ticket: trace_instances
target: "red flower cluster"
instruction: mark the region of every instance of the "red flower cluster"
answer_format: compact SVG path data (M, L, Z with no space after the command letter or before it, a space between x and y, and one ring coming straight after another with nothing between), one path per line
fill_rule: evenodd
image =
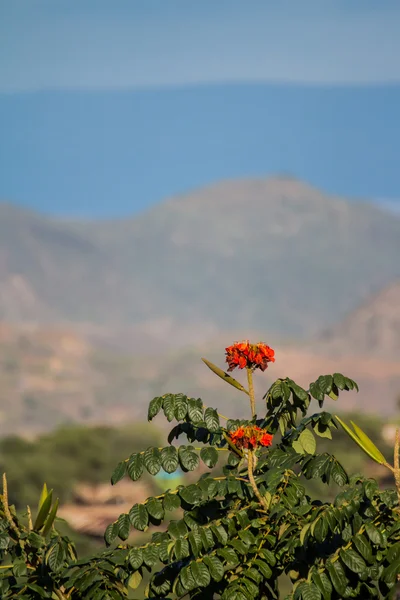
M248 426L246 427L240 427L229 434L232 442L237 448L254 449L259 446L263 446L266 447L271 446L272 442L273 436L257 426Z
M258 368L265 372L269 362L275 362L275 351L264 343L251 344L247 340L242 342L238 342L226 348L226 360L229 366L228 371L232 371L237 367L241 369L246 368L254 369Z

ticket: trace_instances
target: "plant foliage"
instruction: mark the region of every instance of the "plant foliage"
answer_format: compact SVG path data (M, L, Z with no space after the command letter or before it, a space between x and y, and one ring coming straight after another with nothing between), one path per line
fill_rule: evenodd
M393 467L388 463L369 438L355 425L352 430L324 409L325 401L336 401L343 392L359 389L354 381L339 373L321 376L305 389L289 378L275 380L264 396L263 410L257 415L252 378L257 366L256 354L248 354L245 366L249 385L248 389L207 360L207 366L239 392L244 392L244 404L250 403L249 419L229 420L199 399L180 394L166 394L151 400L148 411L149 422L161 415L173 425L166 445L135 452L118 463L110 479L113 485L126 476L135 482L147 473L154 477L158 472L195 471L201 463L208 469L195 483L183 485L135 505L106 528L105 535L106 550L95 556L78 561L72 543L55 530L57 502L53 502L52 493L44 488L34 523L29 510L21 518L8 503L6 480L4 484L0 525L0 590L2 598L38 599L43 598L106 600L140 597L134 593L146 581L144 596L148 598L184 598L244 600L282 598L279 587L282 576L286 575L292 584L287 600L334 600L344 598L390 598L394 591L400 570L399 448L397 443ZM333 450L339 422L367 454L393 473L397 489L381 491L374 480L357 476L350 478L333 453L318 453L318 438L330 438ZM341 488L333 503L324 503L307 495L304 481L317 478L328 485L333 481ZM140 546L127 543L133 531L152 531L149 541ZM245 364L240 359L244 344L239 346L237 365ZM223 467L217 473L213 469L219 464ZM271 435L275 443L269 448Z

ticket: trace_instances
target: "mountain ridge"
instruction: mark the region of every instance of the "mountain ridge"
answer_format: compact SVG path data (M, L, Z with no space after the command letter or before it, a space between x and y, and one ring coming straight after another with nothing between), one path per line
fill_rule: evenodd
M216 329L232 328L236 324L245 328L266 330L282 336L307 337L343 318L364 299L400 276L400 267L395 257L400 254L400 220L372 206L328 195L294 178L281 178L225 181L169 199L130 219L90 222L67 221L23 210L0 209L0 319L44 323L89 323L116 328L146 324L151 328L168 319L177 328L196 323Z

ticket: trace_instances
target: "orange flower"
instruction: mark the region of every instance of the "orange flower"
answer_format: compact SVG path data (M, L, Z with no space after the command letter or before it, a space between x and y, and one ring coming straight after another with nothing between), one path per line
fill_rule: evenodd
M260 445L267 447L272 445L273 436L271 434L265 433L264 433L261 438L260 441Z
M238 441L239 440L243 438L245 434L245 432L244 428L241 427L236 430L236 431L231 433L230 435L232 442L236 444Z
M272 443L273 436L259 427L254 425L255 426L240 427L236 430L229 433L230 438L233 444L238 448L253 449L257 448L259 446L270 446Z
M226 348L226 360L229 366L228 371L232 371L237 367L241 369L245 368L254 369L258 368L263 371L267 368L269 362L275 362L275 354L274 350L262 342L255 344L250 344L248 340L241 342L237 342Z

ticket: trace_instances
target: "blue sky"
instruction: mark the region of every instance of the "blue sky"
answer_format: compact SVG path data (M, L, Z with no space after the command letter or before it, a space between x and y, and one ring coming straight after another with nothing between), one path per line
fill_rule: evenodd
M400 196L400 181L398 176L400 83L400 2L396 0L302 0L245 0L78 0L0 0L0 198L59 214L108 216L132 213L166 197L224 178L268 175L287 171L333 193L397 201Z

